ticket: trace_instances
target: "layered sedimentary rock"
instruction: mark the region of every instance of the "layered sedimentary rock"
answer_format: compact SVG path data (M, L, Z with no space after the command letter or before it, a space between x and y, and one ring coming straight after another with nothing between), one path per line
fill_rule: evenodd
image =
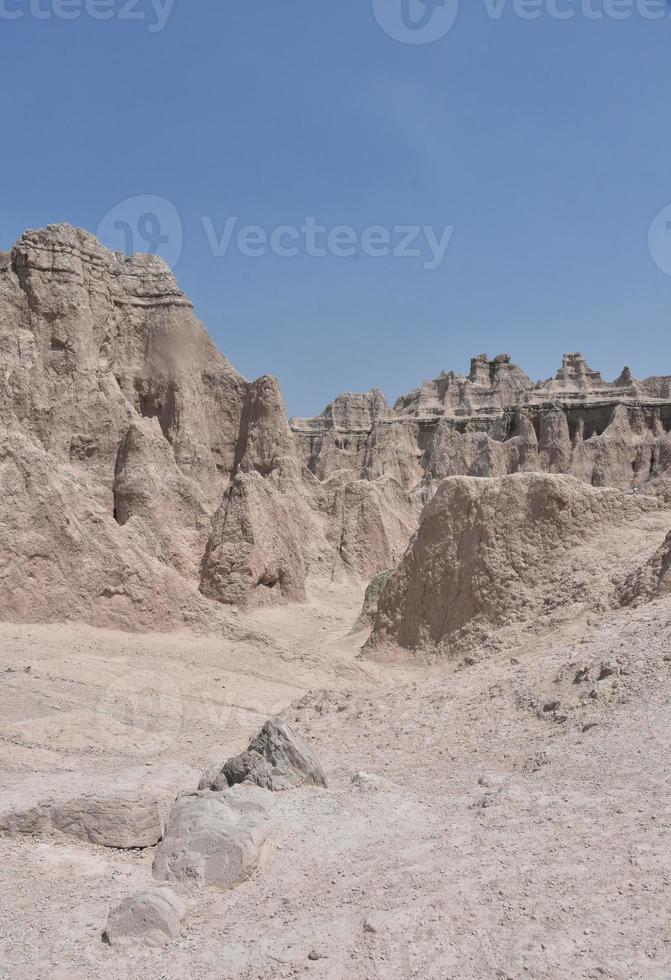
M310 576L330 578L344 571L367 578L399 560L416 523L421 505L420 495L411 496L396 480L384 477L372 481L356 479L348 470L321 482L301 461L290 429L277 382L269 377L257 382L245 411L239 463L214 518L202 565L200 588L204 595L227 602L272 601L280 597L299 601L305 597L306 583Z
M204 595L227 603L272 602L279 598L304 600L308 579L330 579L348 573L367 579L400 560L416 524L421 508L421 495L412 495L390 477L374 481L330 479L322 484L306 469L299 465L281 465L265 478L255 471L236 474L212 522L212 529L203 560L200 587Z
M156 256L125 256L107 251L90 234L63 224L24 234L10 253L0 255L0 518L3 534L0 558L0 617L27 620L79 619L120 628L170 628L181 624L221 624L216 604L303 598L309 576L370 575L399 558L418 517L419 501L387 479L361 487L351 473L324 486L303 464L275 379L244 380L214 347L167 267Z
M186 624L207 628L227 626L221 605L301 600L315 582L353 576L369 580L401 559L424 506L443 478L461 474L488 477L528 471L570 473L593 485L669 494L671 379L659 377L638 383L627 369L609 385L577 355L567 355L555 379L535 385L506 355L474 357L468 377L446 372L389 406L380 391L340 396L318 418L288 421L278 384L271 376L248 382L218 353L165 264L153 255L125 256L105 250L92 235L64 224L25 233L9 253L0 256L0 618L26 620L77 619L115 628L167 629Z
M155 798L124 798L88 796L72 800L44 801L28 809L11 809L0 814L0 833L10 836L24 835L39 836L63 835L103 846L124 849L144 848L154 846L161 839L162 829L158 804Z
M234 462L247 383L214 347L167 267L156 257L145 255L127 257L107 251L91 235L63 224L35 232L26 232L0 264L0 344L4 381L0 394L2 419L13 419L59 461L70 462L99 477L110 498L118 450L132 421L138 417L156 418L181 470L196 479L203 495L213 505L220 499L220 473L229 474Z
M447 372L397 400L392 411L380 401L378 391L366 395L367 411L349 411L346 401L362 396L343 396L316 418L290 420L306 466L323 480L331 473L346 470L364 479L387 473L408 489L453 475L491 477L526 471L570 473L593 485L629 488L642 485L650 488L671 463L671 377L657 377L637 382L627 367L611 385L587 365L581 354L567 354L555 378L536 384L504 354L490 361L485 354L473 358L468 376ZM353 413L357 423L355 427L348 425Z
M517 474L488 480L460 477L445 479L423 513L419 528L398 568L390 576L380 597L368 651L391 654L398 648L426 653L450 655L481 643L494 631L526 624L538 625L542 619L573 616L617 601L617 580L631 563L663 537L671 522L671 510L658 498L590 487L573 477L544 474ZM661 554L649 576L659 581L666 560Z
M23 620L82 618L100 625L147 628L208 619L207 604L195 586L199 557L209 533L209 515L219 502L235 460L247 383L215 349L165 265L156 257L112 254L85 232L63 225L26 233L0 262L0 471L3 544L0 556L1 616Z

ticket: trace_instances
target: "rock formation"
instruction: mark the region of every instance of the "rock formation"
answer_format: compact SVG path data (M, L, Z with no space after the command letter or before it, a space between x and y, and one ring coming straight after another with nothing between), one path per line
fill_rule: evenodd
M526 471L568 473L596 486L614 486L624 489L649 484L668 470L671 463L671 378L653 378L638 382L627 367L613 384L605 383L580 354L567 354L555 378L535 384L504 354L491 361L483 354L473 359L468 377L445 371L437 379L398 399L392 412L380 403L378 391L366 395L368 411L349 412L346 400L362 396L342 396L315 419L291 419L291 425L307 467L321 478L345 470L363 478L390 473L406 490L452 475L491 477ZM354 429L347 427L353 414L357 424Z
M103 798L90 796L77 799L56 802L48 801L42 802L26 810L14 809L0 814L0 833L9 836L23 835L40 836L62 835L103 846L124 849L144 848L154 846L161 839L162 829L158 804L154 798L137 799Z
M183 920L186 914L186 905L172 889L164 887L141 892L124 900L120 905L110 911L102 939L112 946L129 947L144 945L151 947L160 947L181 934Z
M151 628L162 621L166 627L207 617L207 604L183 575L194 575L209 532L209 515L219 502L228 473L233 469L247 384L213 346L166 266L155 257L112 254L85 232L61 225L25 234L0 262L0 448L4 542L1 563L3 617L34 620L75 618L125 628Z
M671 521L671 512L653 497L625 494L617 490L592 488L572 477L543 474L518 474L490 480L456 477L444 480L423 513L419 529L398 569L388 579L379 601L368 652L382 657L402 648L430 655L457 653L483 643L493 631L528 624L537 625L545 618L570 618L615 601L615 579L642 554L649 553L650 542L662 538Z
M263 727L244 752L227 760L220 770L209 771L202 779L199 788L220 791L237 784L254 785L274 792L289 790L305 784L326 787L327 781L324 772L311 748L289 724L278 718L271 718Z
M153 872L156 880L211 884L226 890L244 880L255 869L266 834L265 816L267 804L251 790L243 794L200 792L182 797L176 802L170 815L164 837L155 854Z
M468 377L446 372L388 406L380 391L339 396L318 418L288 421L277 382L269 376L250 382L241 377L213 345L167 267L156 256L111 254L88 233L63 224L25 233L10 252L0 254L0 618L21 621L80 620L121 629L232 628L225 605L301 600L316 583L352 576L366 581L398 563L439 480L456 475L488 477L517 472L571 473L588 484L668 494L671 453L671 378L659 377L637 382L627 369L610 385L577 354L567 355L555 379L535 385L507 356L473 358Z
M87 233L63 224L24 234L10 253L0 255L0 522L4 530L0 562L0 617L27 621L75 619L126 629L171 628L180 625L224 625L217 604L302 599L309 576L370 575L399 558L416 523L419 505L392 480L360 486L351 477L323 486L301 462L276 381L270 377L247 383L215 349L167 267L157 257L111 254ZM361 515L371 523L369 548Z

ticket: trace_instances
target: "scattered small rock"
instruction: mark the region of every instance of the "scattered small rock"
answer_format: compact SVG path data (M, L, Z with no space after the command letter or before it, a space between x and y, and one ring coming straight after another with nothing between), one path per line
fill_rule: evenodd
M497 806L505 800L503 788L497 788L499 789L487 791L483 797L476 801L473 805L475 809L488 809L492 807Z
M374 792L383 788L384 784L383 778L377 775L361 771L352 776L351 785L363 792Z
M549 765L551 760L549 753L545 750L540 750L533 758L531 762L530 769L532 773L538 771L543 767Z
M381 932L389 922L391 917L391 913L379 911L371 911L365 916L363 927L365 932L373 934Z
M505 781L504 777L490 774L482 774L478 780L478 785L487 788L493 788L500 789L505 785Z
M616 663L612 662L608 662L601 665L600 673L596 681L603 681L610 677L619 675L620 669Z

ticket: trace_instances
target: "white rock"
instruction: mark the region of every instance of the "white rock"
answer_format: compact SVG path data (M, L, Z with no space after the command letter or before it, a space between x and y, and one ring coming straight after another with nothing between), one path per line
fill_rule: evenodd
M132 946L142 944L154 947L161 946L180 935L182 930L182 923L186 913L186 906L182 899L170 888L156 888L151 890L141 892L124 900L118 907L110 911L103 936L103 940L114 946Z
M242 798L222 792L202 791L177 800L170 815L164 837L156 852L153 867L154 877L159 880L205 882L226 889L246 879L255 868L266 836L265 805L252 798Z

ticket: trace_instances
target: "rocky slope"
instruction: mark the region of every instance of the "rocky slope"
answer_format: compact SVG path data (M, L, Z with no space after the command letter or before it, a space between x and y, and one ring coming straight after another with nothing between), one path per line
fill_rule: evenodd
M671 508L660 498L591 487L573 477L544 474L516 474L488 480L460 477L445 479L423 513L420 526L399 566L388 579L378 602L374 628L366 649L374 656L387 657L410 650L428 656L461 654L467 651L488 651L518 642L521 631L542 632L579 617L643 596L651 598L668 587L669 539L665 537L671 524Z
M0 572L0 618L26 621L77 619L100 625L137 629L227 625L220 605L302 600L313 582L357 578L368 579L398 563L439 480L451 475L495 476L519 471L568 472L593 485L665 492L671 449L671 379L660 377L637 383L626 371L610 386L577 355L568 355L555 380L535 385L506 356L474 358L468 379L449 372L402 398L390 410L381 392L341 396L316 419L288 421L276 379L245 380L215 348L168 269L157 257L111 254L88 233L63 224L25 233L9 253L0 253Z

